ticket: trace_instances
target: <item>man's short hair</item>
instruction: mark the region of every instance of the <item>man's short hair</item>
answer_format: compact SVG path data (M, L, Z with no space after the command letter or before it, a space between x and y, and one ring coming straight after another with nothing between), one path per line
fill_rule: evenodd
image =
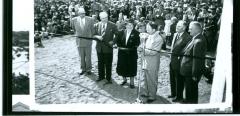
M154 22L153 21L149 21L148 23L152 29L158 30L156 29L158 29L158 25Z
M101 17L99 18L103 18L108 17L108 14L105 12L100 12L99 16Z
M201 23L200 23L197 21L193 21L189 24L192 25L196 26L199 30L202 30L202 26Z
M86 13L84 8L82 7L81 6L78 10L78 13L84 13L85 14Z
M176 17L172 17L171 19L172 21L177 22L178 19Z
M188 26L186 21L182 20L179 20L178 23L182 23L183 26L186 27Z

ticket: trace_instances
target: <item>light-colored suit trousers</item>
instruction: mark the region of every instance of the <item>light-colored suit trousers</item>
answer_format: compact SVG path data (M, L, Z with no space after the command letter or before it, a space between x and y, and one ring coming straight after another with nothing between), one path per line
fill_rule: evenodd
M158 76L159 68L160 60L160 56L159 54L155 56L147 56L147 61L150 66L146 69L144 71L144 78L145 76L144 83L145 87L144 90L144 94L148 96L148 99L152 99L152 100L156 99L157 88L158 84Z
M85 47L78 47L79 57L80 55L81 67L82 71L91 71L92 65L91 58L92 46L89 46Z

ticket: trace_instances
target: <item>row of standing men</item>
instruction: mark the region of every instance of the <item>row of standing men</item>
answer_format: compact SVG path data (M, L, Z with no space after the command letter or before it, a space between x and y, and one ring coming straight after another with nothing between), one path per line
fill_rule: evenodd
M98 77L97 82L104 80L106 77L106 84L111 84L112 82L111 76L113 56L113 46L118 46L118 51L117 74L123 77L123 81L120 85L126 85L128 76L130 79L130 88L135 88L134 83L134 78L137 74L137 67L138 51L143 51L140 53L144 53L144 57L142 61L142 68L144 72L144 88L141 92L142 97L146 98L146 103L150 103L156 100L159 67L160 61L160 53L156 51L162 50L163 38L158 30L158 25L151 21L146 24L146 33L144 34L137 31L134 28L133 22L130 20L127 21L125 30L119 31L118 30L116 25L108 20L108 15L105 11L99 14L101 21L95 24L93 19L85 15L86 11L82 8L78 9L79 16L72 19L73 26L76 36L94 38L98 39L96 47L98 62ZM170 97L174 98L172 102L194 103L198 103L198 84L204 69L204 60L191 57L181 57L177 55L171 55L170 72L170 77L171 93ZM174 54L181 54L199 57L204 57L206 50L206 43L204 38L201 33L202 29L200 23L196 22L191 22L189 26L189 31L190 35L186 32L187 24L183 21L179 21L176 27L176 32L172 41L171 52ZM81 66L82 72L78 73L81 75L85 74L91 74L91 61L92 41L90 40L76 38L76 41L81 61ZM185 85L185 98L183 100L183 91Z

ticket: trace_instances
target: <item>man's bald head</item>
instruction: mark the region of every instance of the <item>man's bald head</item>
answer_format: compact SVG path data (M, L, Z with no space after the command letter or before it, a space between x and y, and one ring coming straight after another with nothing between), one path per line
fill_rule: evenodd
M176 26L176 32L178 33L182 33L186 30L187 24L185 21L181 20L179 21L178 22Z
M107 23L108 19L108 14L105 12L100 12L99 17L100 15L101 22L106 23Z
M189 27L189 31L191 36L195 36L200 33L202 32L202 27L200 23L196 21L194 21L190 23Z

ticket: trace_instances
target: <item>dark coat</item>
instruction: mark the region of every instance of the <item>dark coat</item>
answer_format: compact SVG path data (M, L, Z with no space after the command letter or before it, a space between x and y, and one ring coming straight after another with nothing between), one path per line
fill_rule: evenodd
M115 43L114 39L114 35L116 35L118 31L117 28L117 26L113 23L109 21L108 21L105 33L103 36L103 40L102 41L104 42L97 41L96 49L98 53L102 52L103 53L113 53L113 48L111 46L113 45L108 44L110 45L106 45L110 42L111 42ZM96 34L95 32L96 35L101 35L101 22L100 22L96 24L95 26L96 32L95 30Z
M120 75L126 77L131 77L136 76L137 72L137 61L138 57L137 52L137 47L139 46L140 42L139 32L135 30L131 30L133 31L131 32L127 43L126 45L126 31L124 30L120 32L119 33L116 39L117 46L121 48L128 48L124 50L120 49L118 50L118 54L117 71L118 75Z
M185 32L176 40L177 33L174 34L172 45L172 49L171 50L174 55L171 56L171 60L170 64L173 70L176 70L178 73L180 69L180 57L176 54L183 54L183 50L186 46L189 41L191 40L191 36L186 32Z
M183 57L181 61L180 73L184 76L189 77L195 77L200 78L204 70L205 60L203 59L188 57ZM184 55L187 55L199 57L205 57L206 51L206 41L202 34L199 34L199 35L195 37L192 43L188 48L184 50Z

